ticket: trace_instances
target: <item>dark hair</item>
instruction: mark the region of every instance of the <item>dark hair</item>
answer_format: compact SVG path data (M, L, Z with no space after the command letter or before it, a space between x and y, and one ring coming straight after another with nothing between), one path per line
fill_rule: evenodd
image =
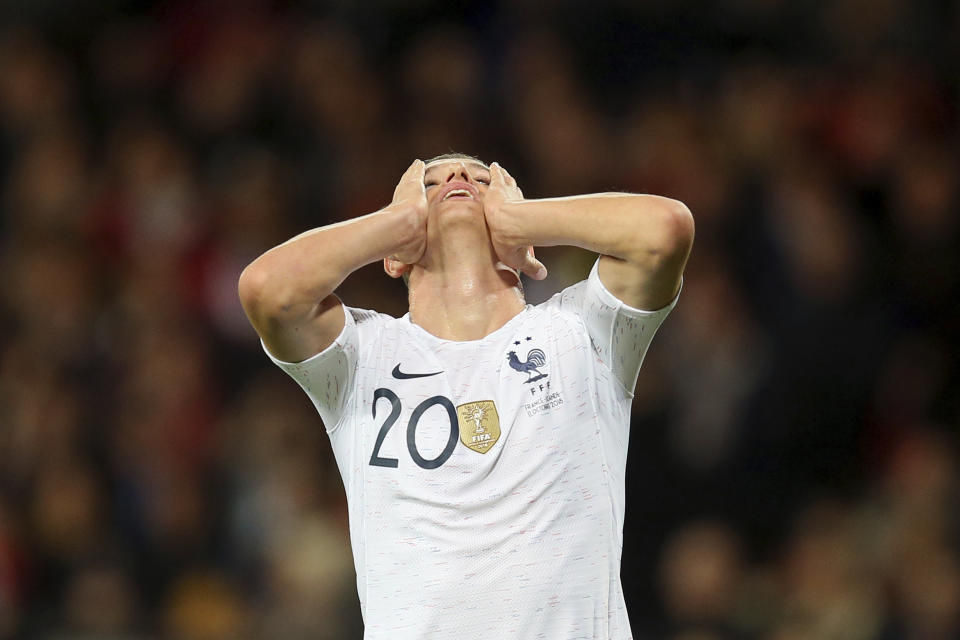
M469 160L480 164L489 169L489 165L487 163L476 157L468 154L456 152L451 152L439 155L424 161L426 165L428 165L434 162L448 160Z

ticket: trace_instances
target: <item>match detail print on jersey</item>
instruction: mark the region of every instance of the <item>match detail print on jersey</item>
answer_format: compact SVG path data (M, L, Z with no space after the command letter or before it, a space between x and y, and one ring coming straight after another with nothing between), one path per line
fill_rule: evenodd
M543 350L535 347L527 352L526 359L521 361L515 350L510 350L507 354L508 363L511 368L518 372L527 374L527 378L523 383L532 383L542 379L548 377L548 374L540 370L546 365L546 355ZM522 343L517 339L513 344L519 348ZM528 342L532 340L532 337L528 336L524 339Z
M547 370L547 356L543 350L531 344L533 340L532 336L527 336L522 343L519 339L513 341L513 347L518 348L525 344L526 358L522 361L515 350L509 350L506 355L509 367L519 374L526 375L526 379L522 379L522 384L529 385L530 397L528 401L523 404L523 408L529 418L545 414L560 406L564 403L564 399L560 391L551 389L551 384Z
M501 434L499 416L494 401L490 400L485 400L463 404L456 407L461 442L470 449L481 454L486 453L498 440Z

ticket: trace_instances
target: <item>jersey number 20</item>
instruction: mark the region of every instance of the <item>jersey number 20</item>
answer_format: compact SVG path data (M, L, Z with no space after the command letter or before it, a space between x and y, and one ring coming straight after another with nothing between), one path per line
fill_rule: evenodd
M435 469L444 464L454 451L459 435L458 422L455 408L451 400L444 396L434 396L425 400L415 407L407 425L406 440L410 456L417 465L425 469ZM438 404L446 408L450 421L450 429L447 443L444 449L436 458L427 459L422 456L417 448L415 436L419 420L428 409ZM401 413L401 401L394 392L386 388L379 388L375 390L372 408L373 418L376 418L378 401L383 397L391 402L391 410L378 433L369 464L375 466L398 468L398 459L394 458L381 457L379 453L387 434Z

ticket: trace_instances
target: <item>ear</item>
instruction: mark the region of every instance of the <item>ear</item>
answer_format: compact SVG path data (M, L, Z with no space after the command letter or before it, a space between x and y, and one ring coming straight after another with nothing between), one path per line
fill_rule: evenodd
M409 265L393 258L384 258L384 270L391 278L399 278L412 267Z

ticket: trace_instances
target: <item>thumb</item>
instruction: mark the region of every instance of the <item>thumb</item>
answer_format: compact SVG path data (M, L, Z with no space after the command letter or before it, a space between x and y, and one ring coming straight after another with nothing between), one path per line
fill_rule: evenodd
M548 273L546 268L543 264L527 251L524 251L524 261L520 268L523 273L535 280L542 280L546 278Z

